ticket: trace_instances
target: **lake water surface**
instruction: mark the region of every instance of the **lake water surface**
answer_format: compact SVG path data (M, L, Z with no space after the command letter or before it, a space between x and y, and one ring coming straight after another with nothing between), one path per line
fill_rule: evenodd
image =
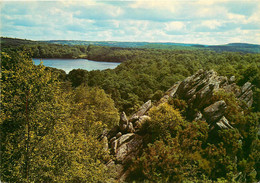
M74 69L84 69L89 71L94 70L98 70L113 69L117 67L120 63L112 62L103 62L93 61L85 59L42 59L33 58L33 60L35 63L35 65L39 65L41 61L41 60L43 61L43 65L46 66L64 70L67 73Z

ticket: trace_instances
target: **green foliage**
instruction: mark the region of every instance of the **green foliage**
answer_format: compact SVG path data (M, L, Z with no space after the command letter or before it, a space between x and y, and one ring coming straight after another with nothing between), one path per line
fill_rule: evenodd
M179 131L180 130L185 121L184 120L181 115L179 111L174 109L174 108L167 103L163 103L156 107L152 108L149 112L149 116L151 117L151 121L149 121L149 127L148 127L153 139L158 139L160 138L165 140L170 136L175 136L178 130Z
M236 99L234 94L221 91L215 94L210 102L225 100L228 106L225 115L234 129L218 130L214 132L210 131L207 123L202 121L187 122L183 116L188 113L188 106L184 101L177 99L169 100L169 104L164 103L154 107L148 112L152 120L144 125L147 129L149 144L143 150L143 154L135 160L132 166L133 179L138 181L167 182L254 182L260 181L259 162L259 141L258 137L259 125L259 54L218 53L201 49L191 50L147 49L102 47L93 45L89 46L73 46L26 42L20 40L4 47L7 53L2 53L1 94L1 182L106 182L110 175L104 164L110 157L108 152L97 139L104 128L111 128L118 123L118 111L124 111L128 114L136 111L142 103L150 99L156 101L162 97L165 91L175 83L194 73L199 69L214 69L222 75L229 77L233 75L237 78L236 82L241 85L248 81L254 84L254 99L253 110L246 109L244 105ZM95 71L73 70L67 75L58 70L33 65L30 56L56 58L88 58L105 61L125 61L113 70ZM21 54L20 50L31 50L30 54Z
M241 107L242 105L242 103L236 98L234 93L230 92L226 92L223 90L219 90L217 93L216 91L214 95L211 99L210 102L214 103L215 102L220 100L224 100L227 105L227 109L225 111L225 115L232 125L237 125L242 118L243 118L242 112L243 108Z
M149 144L148 148L146 150L142 155L141 157L137 159L137 169L136 171L140 174L142 175L138 178L143 178L147 179L151 181L160 182L178 182L182 180L183 174L184 173L181 164L180 159L181 161L181 153L176 149L174 147L168 146L162 141L157 141L153 144Z
M74 70L70 71L68 75L67 74L68 79L71 83L73 87L78 87L78 86L86 84L88 79L88 71L81 69L72 69Z
M73 94L73 98L72 100L73 104L72 115L82 122L77 125L81 125L77 128L83 128L86 133L92 132L88 135L96 135L100 134L106 128L110 129L118 124L119 119L119 115L117 110L114 105L114 101L101 89L95 87L91 88L82 86L76 88Z
M118 114L111 99L101 89L80 87L76 89L73 93L62 91L57 76L42 65L37 66L33 65L32 60L23 54L19 54L19 61L12 64L5 64L2 68L1 82L2 86L1 95L1 119L0 123L1 135L1 181L8 182L106 182L109 176L109 172L104 163L108 160L109 156L108 151L104 149L104 145L96 139L105 126L110 127L118 122ZM13 58L5 53L1 53L3 63L9 63Z
M33 65L31 60L27 56L20 54L20 59L18 63L13 65L11 70L2 67L2 74L1 81L2 85L1 110L1 125L2 159L3 177L8 180L16 182L21 182L30 180L30 172L33 167L31 162L32 156L37 153L38 145L54 126L57 122L61 120L64 112L62 108L62 101L57 96L61 95L58 82L56 76L45 70L44 66L41 65L37 67ZM2 57L3 62L8 61L12 58L3 52Z
M20 40L15 41L13 39L14 44L3 44L3 50L12 50L16 51L23 50L31 50L32 57L49 58L85 58L98 61L123 62L114 70L96 71L86 72L77 70L70 73L67 79L72 83L74 87L84 84L91 86L97 86L105 90L106 93L110 94L115 103L117 108L121 111L125 111L128 113L133 113L137 106L145 102L150 99L154 100L159 97L158 92L155 96L155 91L160 91L164 92L176 82L182 80L194 73L199 69L207 70L212 69L216 70L219 74L229 77L233 75L237 77L237 83L241 85L248 81L255 85L254 95L258 96L259 82L259 54L246 54L227 52L217 53L208 49L202 49L197 45L181 46L188 49L138 49L131 45L128 49L127 46L118 47L96 46L99 45L118 45L118 42L96 43L94 42L85 44L78 42L82 45L75 45L77 42L68 43L60 41L51 41L47 43L39 42L24 42ZM251 45L230 44L220 49L230 49L246 47ZM253 107L256 111L259 110L259 100L256 96ZM153 46L153 44L143 43L140 46L148 45ZM129 92L135 99L129 97ZM154 46L160 47L161 43ZM196 50L187 48L192 48L195 46ZM135 43L125 43L130 45ZM252 44L252 49L256 46ZM49 44L51 43L60 43L58 44ZM165 46L172 46L166 44Z
M235 129L224 130L218 131L218 144L216 147L225 149L224 156L229 159L219 165L215 165L222 167L223 172L219 171L219 175L226 176L230 176L229 179L230 181L232 176L228 174L240 171L239 175L236 179L246 182L254 182L256 178L256 174L257 166L256 162L259 161L257 157L257 144L259 140L257 135L259 130L259 113L254 113L248 109L244 109L244 104L237 100L233 93L227 93L223 91L216 92L212 99L213 101L224 100L228 106L225 112L226 117ZM224 164L230 164L233 168L229 170L225 169L226 165ZM237 157L237 162L234 161ZM211 158L215 160L215 157ZM225 173L229 171L231 173ZM245 166L245 161L247 165ZM217 175L212 175L213 177Z
M15 46L31 44L56 44L74 46L86 46L90 45L101 46L111 47L130 48L144 48L155 49L178 50L210 50L218 52L230 52L253 53L260 53L260 45L241 43L232 43L224 45L214 45L214 46L195 44L173 43L168 42L164 43L160 43L138 42L127 42L105 41L91 41L69 40L61 40L39 41L34 41L23 39L11 38L7 38L1 37L1 45L2 43L5 47L8 46Z
M233 94L220 92L211 100L225 100L229 107L228 107L226 115L236 128L219 130L214 135L214 131L210 131L207 123L202 121L187 122L181 116L179 111L172 107L184 108L185 103L177 99L168 101L173 105L165 103L151 109L149 114L152 119L146 125L148 134L152 137L150 142L141 156L136 158L132 166L132 177L140 177L134 180L142 181L171 182L200 182L200 180L205 180L205 182L255 182L258 178L259 173L258 169L259 165L259 140L257 136L259 123L259 118L258 113L253 113L242 109L239 102L235 98Z
M115 70L95 71L89 71L86 84L90 86L97 86L105 90L106 93L111 94L112 99L115 101L116 106L120 111L124 111L128 113L133 113L136 106L150 99L154 100L159 98L159 96L172 86L176 82L182 80L194 73L199 69L205 69L203 70L213 69L217 71L220 75L224 75L229 77L233 75L236 77L239 84L244 84L244 83L248 77L244 77L247 68L252 64L256 65L259 64L259 54L248 54L244 55L237 53L218 53L198 50L194 51L182 50L145 50L123 50L110 48L110 51L106 50L106 54L114 54L119 56L130 51L129 55L134 55L134 57L128 57L128 60L122 63ZM254 81L255 89L255 96L257 95L259 87L257 83L258 72L250 72L253 74L250 81ZM254 101L255 110L258 110L259 101L256 97ZM85 83L85 81L77 83ZM135 99L133 101L133 95Z
M173 105L173 107L179 110L180 111L182 112L180 113L185 113L186 110L188 106L187 105L186 101L184 100L183 100L176 98L170 98L168 102L170 105Z
M175 133L174 137L170 136L170 132L161 131L161 135L165 135L160 137L154 143L150 143L143 153L140 158L136 158L132 166L133 177L139 176L137 180L142 181L146 180L158 182L179 182L192 180L196 177L202 178L202 173L209 174L211 170L210 166L210 162L202 156L203 154L202 143L207 139L208 133L208 125L204 122L197 122L187 123L189 122L181 123L176 123L176 112L172 109L168 109L167 113L172 113L170 117L168 114L168 121L175 122L176 126L175 129L178 128L178 129ZM167 105L159 107L165 109ZM164 109L160 109L159 113ZM151 124L152 126L155 124ZM152 134L155 132L151 132Z

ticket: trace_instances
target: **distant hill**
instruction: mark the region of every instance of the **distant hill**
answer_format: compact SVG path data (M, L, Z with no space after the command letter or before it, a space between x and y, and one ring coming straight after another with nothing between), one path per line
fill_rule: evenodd
M0 40L1 46L4 47L15 47L23 45L34 44L47 44L42 42L36 41L34 41L25 39L13 38L1 37Z
M163 49L173 49L187 47L194 47L198 48L199 47L205 47L205 45L191 44L180 43L162 42L127 42L107 41L91 41L71 40L51 40L49 41L42 41L42 42L55 44L72 45L90 45L105 46L114 47L133 48L144 48Z
M48 41L44 41L42 42L49 43L68 45L89 45L108 46L112 47L135 48L141 48L162 49L175 49L182 50L180 49L189 50L202 49L213 50L217 52L221 52L225 51L232 52L255 53L260 53L260 45L255 44L241 43L231 43L224 45L213 45L213 46L198 44L173 43L171 42L127 42L105 41L91 41L71 40L52 40Z
M213 45L191 44L180 43L164 42L128 42L106 41L93 41L71 40L60 40L38 41L34 41L25 39L11 38L1 37L1 43L2 47L9 47L25 45L30 44L48 44L71 45L71 46L78 45L86 45L107 46L111 47L132 48L137 48L160 49L167 49L174 50L172 49L183 50L194 50L199 49L212 50L218 52L225 52L223 51L231 52L254 53L260 53L260 45L255 44L241 43L231 43L223 45Z
M48 41L42 41L42 42L55 44L72 45L92 45L103 46L118 47L122 47L126 48L130 47L134 47L134 48L142 46L149 44L148 42L125 42L107 41L90 41L72 40L52 40Z
M222 45L208 46L209 49L219 52L228 51L233 52L237 52L254 53L260 53L260 45L255 44L239 43L229 43L231 44Z

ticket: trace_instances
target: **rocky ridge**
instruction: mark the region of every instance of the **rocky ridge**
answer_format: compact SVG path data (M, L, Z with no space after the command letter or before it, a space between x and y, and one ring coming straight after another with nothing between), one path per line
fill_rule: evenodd
M145 122L151 120L147 112L153 107L155 107L162 103L167 102L169 99L174 98L185 100L188 105L189 114L187 114L186 118L191 121L196 120L201 120L206 121L209 125L211 130L218 129L233 128L225 116L225 111L227 108L227 104L223 99L210 104L211 99L217 91L232 92L235 94L236 98L244 102L249 107L253 104L253 99L252 84L248 82L241 87L237 86L235 83L235 77L228 78L223 76L218 76L216 72L212 70L208 71L199 70L197 73L180 82L175 83L157 103L153 104L150 100L143 104L139 110L128 118L124 111L121 115L119 125L109 131L104 131L100 138L104 144L104 148L110 151L113 156L114 154L114 159L107 162L107 167L116 167L117 174L117 180L120 182L126 179L129 172L125 166L129 160L138 155L145 143L145 139L146 135L139 133L139 130Z

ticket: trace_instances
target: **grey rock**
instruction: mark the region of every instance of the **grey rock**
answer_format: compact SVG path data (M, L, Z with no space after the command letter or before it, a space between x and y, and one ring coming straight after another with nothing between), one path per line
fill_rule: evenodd
M151 107L152 105L151 100L148 101L144 104L142 105L138 111L137 113L136 111L135 115L134 113L130 119L130 121L135 120L133 119L138 119L139 117L144 115Z
M129 141L122 144L117 148L115 156L118 163L119 162L123 162L126 157L134 152L136 153L136 152L141 150L143 143L143 138L140 136L136 134L134 134L134 137ZM130 158L129 156L128 158Z
M106 164L106 165L109 169L112 174L113 174L113 178L110 178L112 179L105 181L108 182L124 182L124 181L127 177L128 174L125 174L129 171L125 171L124 166L125 165L120 164L116 164L111 158Z
M101 141L102 141L104 137L108 135L109 131L106 129L103 130L101 135L99 135L98 140Z
M250 82L246 82L241 88L241 92L242 94L248 90L250 90L252 88L252 84Z
M242 94L239 98L239 100L243 101L248 105L246 106L251 107L253 103L253 91L251 90L248 91Z
M125 181L131 172L130 170L125 170L127 171L123 172L122 173L118 179L116 180L119 182L125 182Z
M250 82L246 82L241 88L241 91L238 97L239 100L243 101L248 105L246 106L251 107L253 103L253 97L252 84Z
M170 98L168 94L165 95L157 102L155 106L158 106L159 104L167 102L169 99Z
M238 86L234 83L230 84L229 84L222 86L222 89L226 92L230 93L233 92L236 96L240 94L240 90Z
M117 148L118 140L114 140L111 144L111 150L112 154L115 154L117 150Z
M136 131L135 130L133 126L132 122L129 122L128 126L127 127L127 131L128 133L132 133Z
M128 124L128 120L126 115L125 112L122 112L122 113L120 117L120 123L124 124Z
M145 122L151 120L151 118L149 116L145 115L144 115L140 117L138 121L136 121L135 125L135 129L140 129Z
M198 91L202 88L205 87L206 84L214 78L216 74L214 71L204 72L201 70L196 73L196 74L185 79L180 85L176 93L176 95L182 98L185 98L185 95L187 95L187 92L189 96L192 96L193 93Z
M130 140L134 137L134 133L127 133L129 134L122 135L118 140L118 146L120 146L124 143Z
M181 82L178 82L174 84L166 93L171 97L173 97L175 94Z
M112 142L116 140L116 137L114 137L110 139L109 143L112 144Z
M212 71L206 71L200 70L194 75L185 79L180 85L177 90L174 97L175 97L186 100L188 105L192 108L193 108L193 106L199 109L201 109L206 105L207 101L211 98L215 91L219 89L221 84L222 83L226 83L226 77L219 77L216 72Z
M229 122L225 117L224 115L216 124L219 128L224 129L229 129L233 128L229 123Z
M213 104L209 106L204 109L203 114L205 117L208 123L214 122L218 120L223 116L225 111L227 107L227 106L224 100L220 100L222 101L218 101Z
M126 115L125 112L122 112L121 116L120 117L119 127L122 132L124 132L126 129L128 125L128 123L129 123Z
M109 139L110 139L115 136L116 136L116 135L118 132L120 130L118 125L115 126L115 127L108 132L107 137Z
M201 112L200 111L196 113L195 116L194 121L196 121L203 120L203 116Z
M119 132L116 134L116 138L118 138L122 136L122 134L123 133Z
M123 124L121 129L122 131L123 132L127 130L127 125L125 124Z
M236 80L235 76L231 76L229 79L229 83L234 83Z
M181 83L182 82L178 82L174 84L170 89L166 91L165 95L156 103L156 107L157 106L160 104L168 101L170 97L173 97L178 89L178 88Z
M115 163L111 158L106 164L107 167L111 167L115 165Z
M125 165L115 163L115 164L112 168L113 173L112 173L114 177L114 180L110 182L113 183L111 182L115 183L114 182L120 183L124 183L126 178L127 177L123 176L126 172L124 166Z

